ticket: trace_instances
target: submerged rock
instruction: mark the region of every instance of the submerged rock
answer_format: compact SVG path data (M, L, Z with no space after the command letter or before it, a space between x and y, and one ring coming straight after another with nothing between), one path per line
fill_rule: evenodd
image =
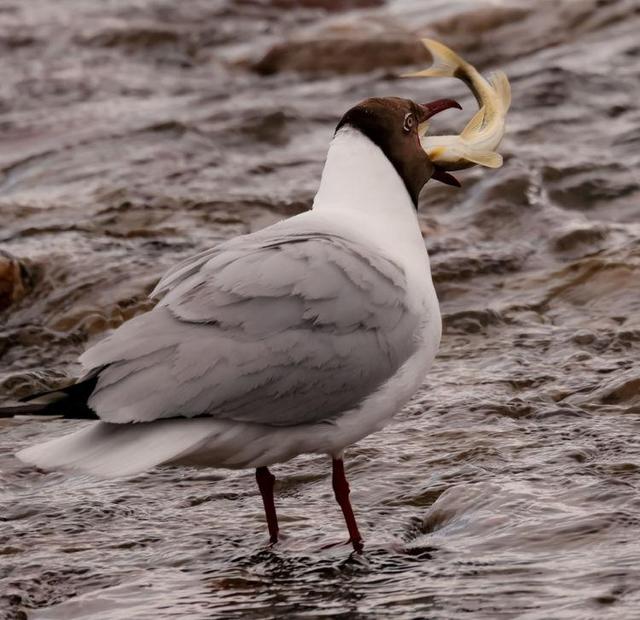
M347 28L334 32L323 33L307 38L297 38L278 43L269 49L265 55L251 67L254 71L262 75L270 75L288 71L293 71L307 74L326 73L343 75L363 73L375 70L386 69L424 62L427 55L422 45L416 37L406 32L380 32Z
M5 309L24 298L30 287L31 276L27 267L24 263L7 252L0 250L0 311Z

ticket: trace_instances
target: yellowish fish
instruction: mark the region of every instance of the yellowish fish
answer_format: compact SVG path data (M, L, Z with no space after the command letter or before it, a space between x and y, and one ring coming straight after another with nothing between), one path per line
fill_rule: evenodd
M433 65L428 69L407 75L404 77L454 77L463 81L471 90L478 102L480 108L459 135L425 136L426 128L420 128L421 144L428 156L442 174L444 182L458 185L454 178L443 171L450 170L461 170L478 164L492 168L498 168L503 164L503 158L496 150L504 136L506 116L511 102L511 91L507 76L501 71L494 72L487 80L471 65L446 46L432 39L422 39L423 43L433 57Z

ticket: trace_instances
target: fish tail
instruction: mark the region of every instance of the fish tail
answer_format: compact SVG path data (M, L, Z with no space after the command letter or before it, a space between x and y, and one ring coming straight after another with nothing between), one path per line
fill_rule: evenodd
M463 59L450 49L441 43L434 40L425 38L421 40L423 44L431 54L433 59L433 63L431 67L425 70L413 73L407 74L403 77L457 77L463 79L468 65Z

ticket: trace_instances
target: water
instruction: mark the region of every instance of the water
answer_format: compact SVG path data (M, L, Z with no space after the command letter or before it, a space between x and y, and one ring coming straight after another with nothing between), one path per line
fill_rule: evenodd
M11 399L59 383L76 372L75 357L87 344L148 306L145 296L163 271L181 258L231 236L259 228L310 206L335 121L355 102L370 95L461 98L467 119L476 108L463 86L449 80L404 81L394 76L426 62L411 33L432 35L455 47L482 69L503 68L512 80L513 96L503 169L462 172L462 191L430 183L422 194L420 214L444 316L445 331L440 356L417 396L385 431L370 437L346 453L352 498L367 545L364 557L351 557L346 541L342 518L332 498L329 463L322 457L303 457L275 468L283 542L270 550L253 473L164 469L126 480L107 481L32 470L11 457L16 449L79 427L71 421L2 421L0 428L0 618L138 618L520 618L527 619L640 618L640 177L640 59L638 3L629 1L437 2L361 0L351 12L341 0L206 1L112 0L106 3L5 0L0 9L0 128L0 243L15 259L0 258L0 391ZM459 112L439 116L437 128L444 132L463 126Z

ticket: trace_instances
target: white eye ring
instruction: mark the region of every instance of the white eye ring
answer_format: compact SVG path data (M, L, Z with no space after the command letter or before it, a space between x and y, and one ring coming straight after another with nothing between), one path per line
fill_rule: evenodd
M405 115L404 119L403 130L405 133L409 133L412 130L415 125L415 119L414 114L410 112Z

